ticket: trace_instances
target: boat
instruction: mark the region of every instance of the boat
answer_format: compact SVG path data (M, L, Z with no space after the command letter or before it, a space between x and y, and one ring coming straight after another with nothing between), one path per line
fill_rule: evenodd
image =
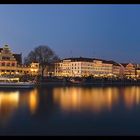
M70 80L69 81L74 84L81 84L85 82L85 79L79 78L70 78Z
M5 88L5 89L9 88L20 89L18 88L23 89L24 89L27 88L25 89L34 88L35 84L35 83L31 81L25 82L21 82L20 83L19 78L5 77L0 77L0 88Z

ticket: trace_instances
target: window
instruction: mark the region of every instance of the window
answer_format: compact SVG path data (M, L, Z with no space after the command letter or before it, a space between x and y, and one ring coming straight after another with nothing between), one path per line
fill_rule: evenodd
M4 56L3 55L2 60L10 60L10 57Z
M10 66L10 63L7 63L7 66Z
M15 63L12 63L12 66L15 66Z
M2 66L5 66L5 63L3 61Z

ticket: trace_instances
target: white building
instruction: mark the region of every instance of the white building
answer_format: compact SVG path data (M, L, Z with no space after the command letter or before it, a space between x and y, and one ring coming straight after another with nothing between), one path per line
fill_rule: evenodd
M75 77L90 76L112 76L110 75L118 76L120 72L120 65L117 63L113 61L108 61L100 59L90 58L85 58L79 57L81 58L70 58L64 59L56 63L55 64L55 70L54 75L57 76Z

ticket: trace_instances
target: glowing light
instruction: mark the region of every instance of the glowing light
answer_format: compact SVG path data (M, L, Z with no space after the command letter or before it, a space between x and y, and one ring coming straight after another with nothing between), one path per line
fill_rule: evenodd
M53 97L54 97L54 101L59 104L61 108L65 111L75 111L86 110L90 110L97 113L98 112L102 111L102 110L106 109L110 110L112 107L114 103L115 105L118 101L118 93L116 88L112 88L100 89L96 88L92 89L85 89L79 88L75 87L77 88L68 88L67 90L58 88L55 88L53 92L54 92Z
M19 102L19 92L10 92L6 93L4 92L0 92L0 115L1 113L0 118L0 122L5 123L9 120L14 113L18 106Z
M38 105L38 101L37 90L34 90L30 93L29 98L29 104L31 113L34 114Z

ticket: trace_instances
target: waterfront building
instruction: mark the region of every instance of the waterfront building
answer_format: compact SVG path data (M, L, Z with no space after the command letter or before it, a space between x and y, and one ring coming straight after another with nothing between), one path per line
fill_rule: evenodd
M93 60L89 58L85 58L79 57L81 58L70 58L64 59L56 63L55 64L55 74L53 75L58 76L74 77L76 77L89 76L93 74Z
M139 78L140 78L140 68L136 68L136 77Z
M28 66L23 65L22 62L22 54L17 54L13 53L8 45L4 45L4 47L2 48L0 48L0 75L23 75L27 74L32 75L38 75L39 65L38 63L32 63Z
M123 74L121 68L122 70L122 68L121 64L114 61L109 61L108 60L108 64L110 62L112 65L112 74L117 77L122 77Z
M44 76L54 76L54 70L55 66L54 63L51 63L47 65L45 69Z
M102 77L103 75L103 77L108 76L112 76L112 68L113 64L109 63L106 63L108 62L104 60L94 59L93 62L93 75L96 76Z
M129 77L140 77L140 65L136 64L128 63L124 64L120 64L114 61L109 61L101 59L91 58L86 58L81 57L77 58L67 58L59 61L53 64L48 64L44 72L44 76L53 76L72 77L85 77L89 76L98 77L118 77L122 76ZM4 47L0 49L0 75L31 75L36 76L41 74L41 70L39 66L39 63L33 61L30 65L26 66L22 64L22 54L19 54L13 53L8 45L4 45Z
M140 64L135 64L136 73L136 77L139 78L140 78Z
M55 70L54 75L57 76L75 77L92 76L98 77L102 77L119 76L120 75L121 65L113 61L108 61L100 59L92 58L84 58L80 57L78 58L67 58L60 61L56 63L55 64Z
M111 60L112 61L109 61L101 59L94 59L93 62L93 70L94 68L93 73L95 75L106 77L106 76L108 77L113 77L111 76L116 77L120 76L121 72L121 66L120 64L116 62Z
M135 64L129 63L122 63L120 64L124 67L122 67L123 75L126 77L131 78L129 77L133 78L136 77L136 71Z

